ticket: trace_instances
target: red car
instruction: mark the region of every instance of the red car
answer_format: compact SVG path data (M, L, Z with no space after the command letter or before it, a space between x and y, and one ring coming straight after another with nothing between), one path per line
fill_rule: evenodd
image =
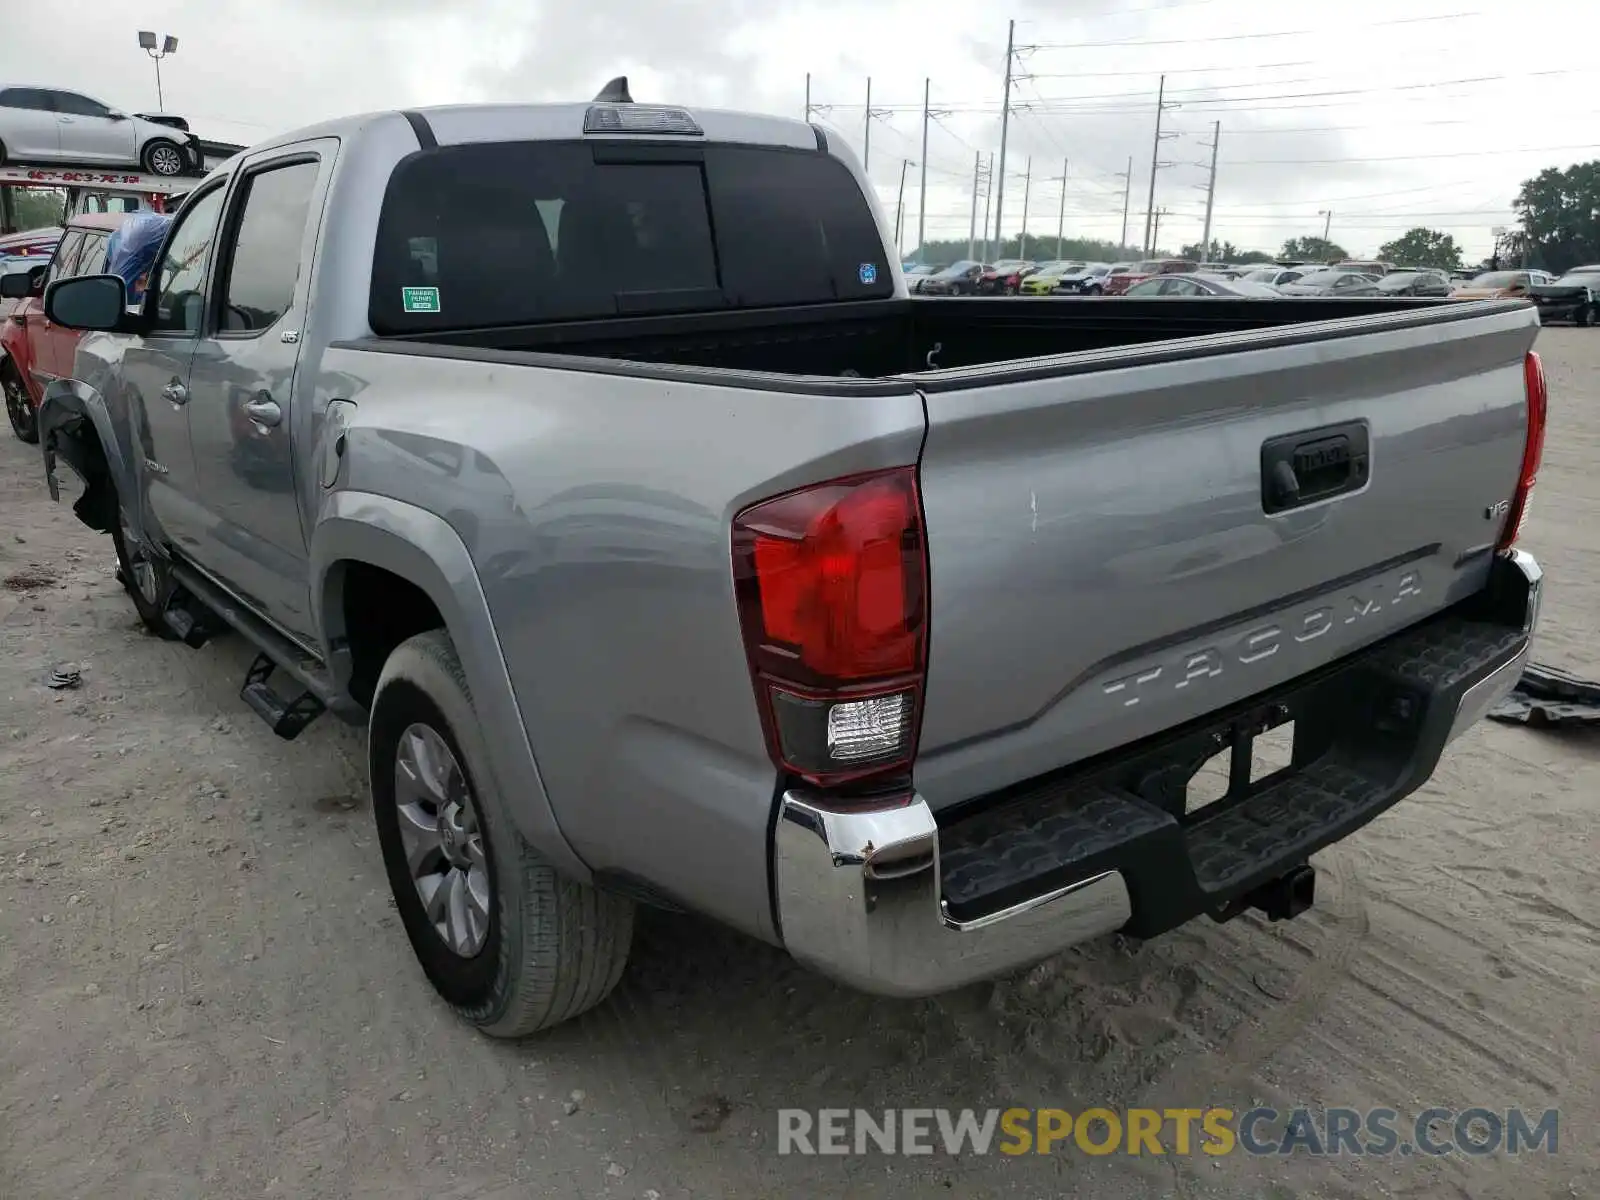
M1021 281L1038 270L1037 265L1027 260L1000 260L984 270L978 281L976 290L980 294L1016 295L1020 293Z
M53 325L44 316L42 298L45 286L56 279L103 273L107 270L107 243L110 236L127 218L127 213L100 213L72 217L62 231L54 253L47 264L8 271L3 292L16 303L0 324L0 389L4 394L7 414L17 438L32 444L38 437L36 414L46 384L57 377L70 377L80 332ZM14 293L23 290L27 293L19 298Z
M1153 276L1171 274L1191 273L1197 270L1198 264L1194 261L1178 259L1148 260L1137 263L1132 269L1124 273L1111 275L1104 281L1104 296L1120 296L1134 285Z

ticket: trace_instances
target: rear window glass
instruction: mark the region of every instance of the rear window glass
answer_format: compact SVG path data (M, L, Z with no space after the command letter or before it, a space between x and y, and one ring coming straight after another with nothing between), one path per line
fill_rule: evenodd
M755 147L708 146L700 161L649 160L652 152L669 156L683 152L605 143L598 158L594 142L540 142L444 147L415 154L396 169L387 188L376 240L369 319L378 334L400 334L657 312L689 312L891 296L894 281L870 210L847 169L824 154Z

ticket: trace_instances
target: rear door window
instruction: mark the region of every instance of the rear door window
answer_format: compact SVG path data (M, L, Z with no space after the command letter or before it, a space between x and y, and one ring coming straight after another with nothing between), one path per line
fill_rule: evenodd
M51 95L44 90L29 88L12 88L0 90L0 107L8 107L38 111L52 111Z
M826 154L761 147L667 147L608 143L548 142L443 147L411 156L392 175L379 222L369 315L374 331L394 334L545 322L650 312L691 312L892 296L893 280L872 213L849 171Z
M315 161L302 161L258 171L248 177L243 188L242 207L226 264L220 327L223 332L258 333L273 326L291 307L300 273L304 236L320 165Z

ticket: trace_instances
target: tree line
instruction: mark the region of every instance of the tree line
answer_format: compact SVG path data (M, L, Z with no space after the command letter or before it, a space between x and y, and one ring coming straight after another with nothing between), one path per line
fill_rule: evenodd
M1010 259L1114 262L1175 257L1195 261L1249 265L1284 260L1334 263L1355 257L1336 242L1313 236L1286 239L1276 255L1260 250L1244 250L1230 242L1213 239L1207 248L1197 242L1180 246L1176 253L1161 247L1146 256L1140 248L1103 240L1028 234L1020 234L991 245L987 261ZM1423 227L1417 227L1378 248L1377 259L1402 265L1453 270L1463 267L1461 250L1451 235ZM968 242L964 239L929 240L919 251L911 251L906 260L945 265L968 258ZM973 252L980 257L985 253L980 239Z

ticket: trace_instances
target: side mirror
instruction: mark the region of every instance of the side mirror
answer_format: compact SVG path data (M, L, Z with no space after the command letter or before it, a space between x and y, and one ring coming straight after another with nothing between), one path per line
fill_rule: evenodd
M18 300L37 295L47 267L41 265L24 271L9 272L0 277L0 298Z
M127 115L117 110L110 110L105 114L107 118L113 121L123 121L128 119Z
M124 281L116 275L95 275L55 281L45 290L44 305L47 318L55 324L83 331L115 331L125 326L126 295Z

